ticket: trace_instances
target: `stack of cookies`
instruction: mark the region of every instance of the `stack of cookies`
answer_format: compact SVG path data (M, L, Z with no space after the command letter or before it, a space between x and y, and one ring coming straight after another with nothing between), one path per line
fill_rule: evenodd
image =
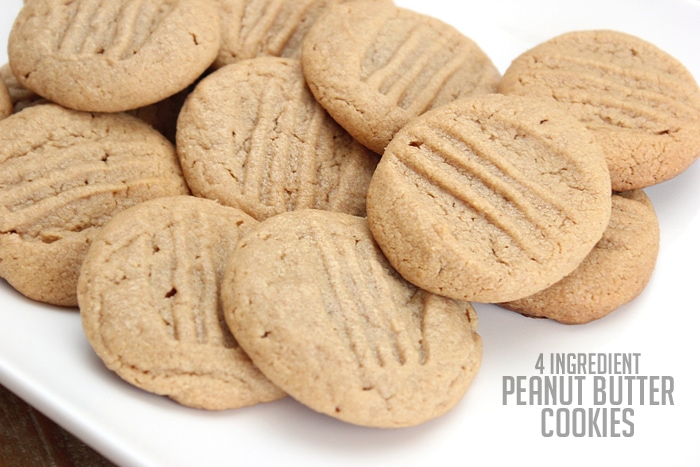
M382 0L306 0L299 2L238 0L32 1L23 6L9 39L9 64L0 69L0 277L31 299L58 306L79 307L86 337L105 365L129 383L192 407L221 411L291 396L314 410L353 424L375 427L411 427L444 414L463 397L480 368L482 347L473 302L498 304L523 314L577 325L601 318L638 296L651 278L659 248L659 223L644 188L676 177L700 156L700 90L690 73L674 58L641 39L613 31L579 31L554 38L517 57L502 76L476 42L448 24Z

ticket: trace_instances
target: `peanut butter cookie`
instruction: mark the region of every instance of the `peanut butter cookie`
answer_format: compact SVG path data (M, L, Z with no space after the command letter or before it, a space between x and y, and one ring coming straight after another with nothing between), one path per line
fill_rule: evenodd
M620 191L640 189L671 179L683 171L700 156L700 89L690 72L677 60L657 47L637 37L617 31L595 30L570 32L553 38L518 56L506 71L499 85L500 93L527 95L556 101L591 130L602 147L609 165L613 190Z
M228 206L237 207L259 220L294 209L311 208L343 212L355 215L365 215L366 192L379 157L357 142L329 116L314 98L306 86L299 61L277 57L258 57L223 67L202 80L188 98L179 116L177 132L177 149L187 181L195 195L216 200Z
M435 18L382 2L348 2L331 7L316 21L307 34L302 45L302 61L304 73L312 92L338 123L359 141L381 155L395 132L416 116L430 109L473 94L495 92L500 75L490 59L475 42L451 26Z
M406 281L391 267L374 241L364 218L326 211L301 210L278 215L263 221L242 238L225 271L222 290L225 317L237 340L264 374L294 398L316 411L353 424L377 427L399 427L416 425L445 413L459 401L468 389L480 366L482 346L474 310L470 304L438 296L419 289Z
M172 144L145 122L125 114L96 114L70 110L55 104L43 104L29 107L0 121L0 276L29 298L56 305L77 306L76 287L80 266L91 241L102 226L117 212L151 198L189 193Z
M149 0L136 2L129 0L78 0L67 2L51 0L38 0L25 4L15 21L8 40L8 56L13 72L21 84L53 102L78 110L108 112L131 110L164 100L189 86L210 66L220 48L220 26L217 8L213 0Z
M590 131L551 102L492 94L458 100L418 117L400 130L387 148L371 182L367 202L368 218L373 234L392 264L406 279L427 290L457 299L480 302L503 302L531 295L557 282L576 268L600 239L608 223L611 209L610 179L604 158Z
M576 270L552 286L529 297L499 305L528 316L550 318L566 324L583 324L603 317L635 299L644 289L652 276L659 250L659 224L651 201L641 189L636 191L613 194L611 219L601 239Z
M102 230L91 246L81 270L78 292L83 327L90 344L109 369L131 384L153 393L165 395L184 405L212 410L236 408L282 398L286 395L262 375L242 350L230 332L223 318L219 297L219 287L225 264L240 236L258 222L239 210L222 206L213 201L189 196L178 196L155 199L119 213Z

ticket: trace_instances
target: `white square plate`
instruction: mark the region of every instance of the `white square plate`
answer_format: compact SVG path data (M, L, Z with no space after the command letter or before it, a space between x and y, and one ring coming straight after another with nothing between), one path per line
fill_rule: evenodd
M0 280L0 381L117 464L126 466L327 465L504 465L534 461L541 465L699 465L700 411L697 328L700 322L698 300L700 249L700 165L696 163L678 178L646 190L656 207L662 231L661 248L654 276L642 296L604 319L582 326L567 326L546 320L528 319L494 306L477 305L484 348L482 368L466 397L448 415L412 429L380 430L352 426L312 412L290 399L239 410L211 413L187 408L129 386L104 368L83 337L78 312L50 307L28 301ZM685 64L696 78L700 78L700 0L591 0L575 2L556 0L422 1L396 0L396 4L441 18L471 37L489 54L502 72L519 53L560 33L577 29L610 28L632 33L658 45ZM514 395L504 399L504 382L508 377L540 375L535 366L540 353L548 365L552 353L640 353L638 376L667 376L673 378L673 405L650 405L648 390L643 405L638 398L639 384L634 385L632 405L593 404L593 375L585 376L582 405L517 405ZM631 436L612 437L610 419L595 418L596 427L607 426L609 436L603 437L580 417L595 410L632 409L615 430ZM3 0L0 9L0 64L6 62L6 41L12 23L23 0ZM576 427L553 422L561 408L560 417L578 415Z

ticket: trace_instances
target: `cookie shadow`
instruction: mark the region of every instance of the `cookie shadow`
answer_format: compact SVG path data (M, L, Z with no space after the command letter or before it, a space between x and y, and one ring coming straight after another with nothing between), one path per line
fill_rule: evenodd
M397 457L406 456L406 448L410 446L410 451L415 452L420 451L422 447L434 446L441 433L454 423L455 412L449 412L442 416L413 427L395 428L372 428L351 424L314 411L290 397L274 403L276 411L273 437L284 439L286 444L293 446L300 452L313 452L316 459L343 459L348 462L356 463L381 465L382 459L395 462Z

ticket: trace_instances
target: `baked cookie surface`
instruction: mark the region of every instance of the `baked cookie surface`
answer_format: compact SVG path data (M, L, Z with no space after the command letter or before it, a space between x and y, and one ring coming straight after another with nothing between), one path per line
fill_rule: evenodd
M16 112L30 106L41 103L48 103L48 101L25 87L19 83L13 73L9 63L7 63L0 68L0 78L7 88L14 112Z
M52 0L38 0L26 4L16 18L8 40L8 54L11 67L21 84L53 102L78 110L108 112L131 110L163 100L187 87L210 66L218 52L220 41L220 26L216 6L212 0L148 0L141 2L126 0L79 0L68 2Z
M601 151L590 134L579 122L563 113L557 106L539 100L493 94L460 100L429 112L415 119L398 132L383 155L370 185L367 202L367 217L374 236L391 263L407 280L431 292L463 300L479 302L500 302L528 296L553 284L575 269L600 238L608 222L611 208L609 174Z
M499 92L554 99L593 132L603 149L609 165L613 189L618 192L639 189L671 179L683 171L700 156L700 89L690 72L677 60L659 48L637 37L617 31L595 30L570 32L553 38L518 56L506 71L499 85Z
M660 234L659 223L650 199L641 189L632 192L614 193L612 197L612 211L610 221L601 239L576 270L552 286L531 296L512 302L499 304L504 307L528 316L550 318L566 324L583 324L603 317L635 299L644 289L652 276L659 250Z
M313 93L334 119L359 141L380 155L395 133L412 118L432 108L472 94L495 92L500 74L489 58L476 43L453 27L435 18L389 4L378 2L350 2L331 7L314 23L304 40L301 59L305 76Z
M239 237L258 222L239 210L222 206L213 201L189 196L179 196L152 200L120 213L108 223L90 248L81 271L78 292L83 327L90 344L107 367L126 381L147 391L167 396L184 405L212 410L236 408L282 398L286 395L266 379L252 363L231 334L223 319L219 297L219 287L225 264Z
M293 1L271 0L217 0L223 26L221 33L221 47L214 65L215 69L240 60L265 56L273 56L300 59L302 41L308 30L321 13L329 6L351 0L297 0ZM374 0L380 2L393 4L392 0Z
M0 275L19 291L30 298L57 305L73 306L77 304L76 287L80 264L95 234L116 212L151 198L189 193L172 144L143 121L124 114L95 114L69 110L55 104L44 104L30 107L0 121Z
M236 338L262 372L291 396L316 411L353 424L377 427L395 427L415 425L445 413L462 398L478 370L481 360L481 339L476 331L477 321L473 307L468 303L437 296L418 289L401 278L390 266L373 240L365 219L340 213L312 210L301 210L282 214L263 221L242 238L225 272L222 290L225 317Z
M276 57L261 57L235 63L219 69L201 81L187 99L178 119L177 150L188 183L195 195L216 200L226 205L239 208L259 220L294 209L311 208L343 212L355 215L364 215L367 186L378 160L377 156L356 141L334 121L315 100L305 84L299 61Z
M0 81L0 120L12 114L13 110L13 105L12 100L4 81Z

